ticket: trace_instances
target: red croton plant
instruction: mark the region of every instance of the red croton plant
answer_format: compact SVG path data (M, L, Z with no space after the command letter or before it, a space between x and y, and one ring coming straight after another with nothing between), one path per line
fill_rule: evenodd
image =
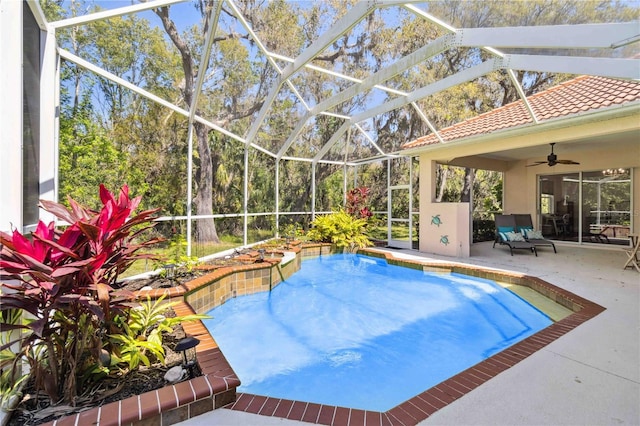
M41 200L41 207L69 225L62 230L55 227L53 222L48 224L40 222L29 238L17 231L10 234L0 233L0 283L2 294L0 301L0 328L3 332L21 330L17 339L5 343L0 350L5 352L9 347L15 355L14 359L0 358L0 367L4 371L10 368L19 369L19 360L27 360L36 390L47 394L53 403L76 404L79 397L105 374L112 355L117 353L112 336L125 332L118 324L118 320L130 307L131 294L114 287L118 276L138 259L155 257L138 251L142 248L157 243L159 239L142 241L143 234L153 226L152 219L157 209L133 214L140 202L140 197L130 198L127 185L121 188L117 197L101 185L99 191L102 207L98 212L88 209L69 198L70 209L59 203ZM20 323L6 320L16 312L28 313Z
M369 187L357 187L348 191L346 199L346 212L357 218L368 220L373 214L366 205L368 201L369 191Z

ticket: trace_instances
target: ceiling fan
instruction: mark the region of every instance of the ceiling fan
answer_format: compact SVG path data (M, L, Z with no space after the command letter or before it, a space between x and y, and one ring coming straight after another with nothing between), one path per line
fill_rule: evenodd
M577 165L581 163L570 160L559 160L553 150L555 143L550 143L551 147L551 153L547 157L547 161L538 161L526 166L528 167L535 166L547 163L550 166L554 166L557 164L562 164Z

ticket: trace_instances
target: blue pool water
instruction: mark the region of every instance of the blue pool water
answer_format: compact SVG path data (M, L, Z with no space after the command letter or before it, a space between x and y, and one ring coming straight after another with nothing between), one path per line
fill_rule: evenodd
M331 255L303 261L301 270L269 292L235 298L209 312L214 318L204 322L243 384L238 391L273 397L377 411L386 411L431 387L551 324L548 317L520 298L492 281L456 274L425 273L417 270L389 265L383 260L357 255Z

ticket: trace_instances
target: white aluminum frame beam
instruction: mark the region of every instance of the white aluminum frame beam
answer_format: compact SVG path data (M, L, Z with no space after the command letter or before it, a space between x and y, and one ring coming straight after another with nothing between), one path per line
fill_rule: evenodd
M459 38L458 31L452 26L412 5L405 5L404 8L433 23L446 31L456 34L456 38ZM508 74L516 90L533 120L535 122L537 122L537 118L534 113L532 108L523 90L514 73L510 70L508 70ZM493 47L486 45L481 46L481 48L496 57L503 58L504 54ZM442 144L444 141L428 120L427 124L431 130Z
M258 47L263 53L271 65L278 73L282 74L282 70L274 60L258 36L253 30L238 8L232 0L225 0L229 5L240 22L247 31ZM286 83L292 91L298 98L307 110L309 110L309 108L305 101L296 88L288 79Z
M640 59L626 59L582 57L552 56L544 55L504 55L505 68L527 71L533 71L574 74L586 74L614 78L631 79L636 80L640 79Z
M381 155L385 155L385 153L379 146L369 135L359 124L355 123L354 125L364 136L375 148Z
M364 79L361 83L352 85L343 91L317 104L311 111L312 114L316 114L320 111L324 111L350 99L362 92L369 90L378 84L388 80L423 61L440 53L450 47L455 38L453 35L445 35L420 48L387 67L386 67Z
M499 69L549 72L598 75L615 78L640 79L640 60L601 58L575 57L534 55L504 55L504 58L495 58L474 66L416 90L405 97L394 99L356 115L352 116L352 122L357 123L377 115L385 113L452 87L485 75L492 71ZM314 157L314 161L318 159L319 154L329 152L324 148ZM337 139L333 137L326 144L335 143ZM341 127L338 132L342 131Z
M86 69L125 87L139 94L144 97L170 109L188 118L190 112L145 90L79 57L63 49L58 48L58 52L60 57L76 64ZM245 139L195 114L194 120L207 126L231 138L243 143L248 143ZM255 144L251 144L252 147L274 158L275 154L264 148Z
M516 89L520 98L523 102L526 108L534 123L538 123L539 122L531 105L526 96L522 87L517 79L517 77L512 69L507 69L507 73L512 83Z
M468 81L470 81L496 69L496 64L502 61L498 58L494 58L455 74L423 87L402 98L398 98L382 104L356 115L352 116L352 122L358 123L374 116L399 108L423 98ZM342 126L327 143L323 147L314 158L315 161L325 155L331 147L330 144L334 144L342 134L340 132L344 133Z
M300 120L282 147L281 152L285 152L291 145L298 136L304 124L310 117L335 106L352 98L365 90L369 90L376 85L385 81L412 67L428 58L436 55L447 49L455 39L454 35L445 35L435 40L419 49L404 57L395 63L367 77L360 83L352 85L343 91L317 104L311 111ZM327 143L335 142L332 137Z
M637 37L640 33L638 21L621 23L588 24L531 26L515 27L467 28L457 30L457 44L461 46L474 47L492 46L498 47L537 48L610 48L625 40Z
M285 81L286 81L295 73L313 59L346 32L352 28L375 8L367 2L360 2L353 7L327 31L318 38L281 72L280 78L273 85L246 137L247 141L253 141L259 130L271 106Z
M99 20L111 18L134 13L151 9L189 1L187 0L154 0L129 6L103 11L81 16L50 22L49 26L54 29L82 25Z
M338 129L313 158L313 164L317 163L330 149L333 145L339 141L342 136L351 126L351 121L345 121L342 126Z
M411 102L411 104L414 108L420 117L427 125L431 131L441 143L444 143L444 139L441 136L439 132L431 122L426 115L419 106L418 106L416 102Z

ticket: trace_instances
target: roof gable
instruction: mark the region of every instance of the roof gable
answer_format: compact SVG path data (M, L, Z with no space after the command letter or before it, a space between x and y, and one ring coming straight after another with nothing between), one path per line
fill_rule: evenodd
M539 122L619 105L640 100L640 82L629 80L622 80L593 76L581 76L544 91L532 95L527 98ZM443 129L439 131L440 137L446 142L489 133L533 123L523 101L519 100L514 102ZM403 145L401 149L407 149L437 144L439 140L433 132Z

